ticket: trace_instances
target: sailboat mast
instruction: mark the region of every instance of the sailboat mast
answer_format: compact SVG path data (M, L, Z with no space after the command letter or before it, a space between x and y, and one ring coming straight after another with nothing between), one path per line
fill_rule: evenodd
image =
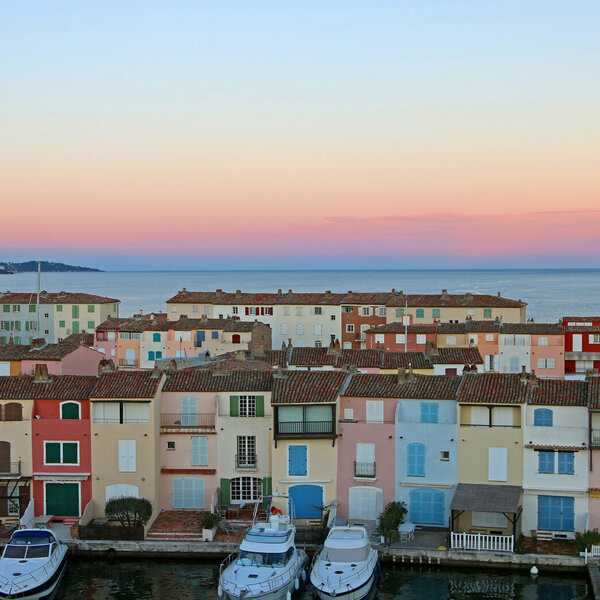
M40 312L39 308L40 300L40 290L41 268L41 261L37 261L38 268L37 271L37 284L36 307L37 322L36 329L36 337L39 337L40 325Z

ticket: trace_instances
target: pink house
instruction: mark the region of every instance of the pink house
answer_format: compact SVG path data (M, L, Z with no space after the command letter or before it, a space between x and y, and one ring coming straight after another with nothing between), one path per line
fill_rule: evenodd
M564 328L558 324L528 323L527 326L531 333L531 363L530 370L535 372L538 377L551 378L564 378L565 372L565 337Z
M21 364L22 374L32 374L37 364L46 365L48 374L53 375L97 375L99 362L105 358L103 354L91 348L78 344L70 344L63 342L56 344L48 344L39 348L33 348Z
M94 348L108 358L112 359L115 364L118 364L118 355L119 329L121 325L129 321L129 319L123 318L112 318L105 321L96 328L94 335Z
M384 349L393 352L425 352L428 344L432 345L436 343L438 324L426 325L410 325L406 326L399 322L392 322L381 326L372 328L366 331L366 349L374 349L383 344Z
M384 506L395 499L395 415L398 396L398 375L355 374L340 399L340 416L338 446L338 475L337 490L338 506L337 513L342 518L362 521L377 519L383 510Z

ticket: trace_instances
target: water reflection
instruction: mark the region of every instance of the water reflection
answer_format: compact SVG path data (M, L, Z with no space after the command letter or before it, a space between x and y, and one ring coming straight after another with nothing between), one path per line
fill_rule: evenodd
M163 560L115 560L80 559L72 560L56 600L128 600L141 599L198 600L217 599L218 564L204 562ZM369 599L394 600L591 600L585 576L576 577L550 576L541 575L538 580L532 580L529 576L495 571L477 572L470 571L432 570L383 567L380 588ZM295 600L312 600L312 589L309 585L304 592L296 596Z

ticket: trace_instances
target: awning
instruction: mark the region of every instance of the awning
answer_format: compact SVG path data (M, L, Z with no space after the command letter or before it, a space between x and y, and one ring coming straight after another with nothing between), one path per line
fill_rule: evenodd
M450 510L504 513L517 513L519 509L522 488L518 486L502 485L472 484L460 484L459 482L450 506Z

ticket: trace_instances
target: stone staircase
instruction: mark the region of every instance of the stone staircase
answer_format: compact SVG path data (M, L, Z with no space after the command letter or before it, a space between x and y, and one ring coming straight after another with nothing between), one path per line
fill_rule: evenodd
M146 535L146 541L177 542L198 542L202 541L202 531L201 518L207 511L161 511L153 523Z

